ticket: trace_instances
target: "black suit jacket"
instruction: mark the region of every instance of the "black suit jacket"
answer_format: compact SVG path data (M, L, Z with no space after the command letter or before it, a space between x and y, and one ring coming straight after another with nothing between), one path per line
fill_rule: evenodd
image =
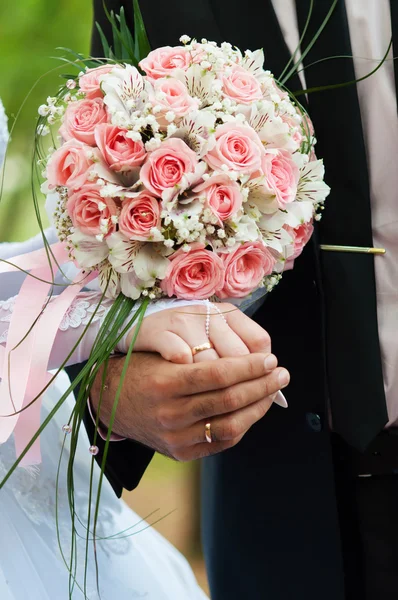
M318 238L325 243L368 245L364 231L370 231L370 214L366 213L364 228L352 226L352 239L335 227L336 203L359 201L369 193L364 152L352 152L363 146L359 110L354 90L348 102L344 91L328 92L329 100L342 116L338 129L345 144L338 144L325 125L321 96L310 98L310 110L317 133L319 155L325 158L327 179L332 191L323 223L292 271L287 273L254 318L271 334L274 352L291 373L291 383L286 392L289 403L287 412L274 405L264 420L254 426L236 448L203 461L203 523L204 545L213 600L269 599L274 600L344 600L344 585L330 437L326 418L328 397L341 393L327 373L335 368L334 359L352 345L352 323L358 324L358 352L346 357L351 369L374 375L364 402L382 389L382 383L377 328L373 260L372 256L331 254L320 257ZM218 41L229 41L242 49L264 47L267 68L277 75L283 70L289 55L270 0L197 0L191 3L178 0L141 0L140 5L152 47L177 44L181 34ZM123 463L137 464L137 447L130 447L131 453L119 457L121 463L112 465L118 485L131 487L131 479L124 477ZM109 32L102 10L102 0L94 0L95 18ZM326 63L311 72L322 83L329 81ZM350 163L353 178L349 183L341 177L341 161ZM94 30L92 48L93 55L102 55L99 38ZM358 393L348 372L342 374L352 395ZM127 17L132 27L131 1L124 0ZM123 1L107 0L108 7L118 11ZM294 76L288 84L293 91L301 85ZM330 0L315 0L327 10ZM342 280L350 292L342 292ZM140 474L144 466L143 461L138 464ZM326 50L325 57L334 53Z

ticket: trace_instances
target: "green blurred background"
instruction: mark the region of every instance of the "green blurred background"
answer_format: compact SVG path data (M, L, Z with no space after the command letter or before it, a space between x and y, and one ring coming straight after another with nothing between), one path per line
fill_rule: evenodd
M29 95L16 122L9 147L5 172L4 187L0 205L0 241L11 241L23 239L39 231L33 209L30 172L34 129L38 106L57 90L61 82L60 73L67 71L67 67L53 57L66 55L56 47L67 47L83 53L88 53L89 49L92 18L92 9L90 0L12 0L8 2L0 0L0 95L9 118L9 128L13 126L15 118L25 99ZM47 73L57 67L61 67L57 72Z
M9 118L10 130L20 107L24 104L14 128L7 155L3 191L0 204L0 241L14 241L26 239L39 231L33 207L31 187L31 160L33 149L33 138L38 106L46 101L47 96L54 94L61 82L60 72L68 72L68 67L52 57L67 55L56 47L66 47L85 54L89 52L92 17L91 0L0 0L0 95ZM157 510L150 522L161 519L155 526L189 558L203 587L207 589L199 539L199 480L198 465L180 465L157 455L136 492L125 496L126 501L144 517ZM42 207L44 198L39 196ZM60 66L56 72L48 72Z

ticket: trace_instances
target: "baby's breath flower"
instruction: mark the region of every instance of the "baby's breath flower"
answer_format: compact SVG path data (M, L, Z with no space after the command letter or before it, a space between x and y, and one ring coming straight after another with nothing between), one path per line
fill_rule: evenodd
M137 131L128 131L126 135L126 137L127 137L137 142L142 141L142 137L140 133Z
M50 130L48 126L42 124L37 127L37 133L39 136L43 136L43 137L49 134L50 132Z
M175 124L171 123L167 128L167 133L168 137L172 136L177 130L177 128Z
M44 117L48 115L50 110L49 106L45 104L41 104L38 109L38 113L39 115Z
M189 35L183 34L179 39L181 43L185 45L187 44L191 41L191 37L187 36Z

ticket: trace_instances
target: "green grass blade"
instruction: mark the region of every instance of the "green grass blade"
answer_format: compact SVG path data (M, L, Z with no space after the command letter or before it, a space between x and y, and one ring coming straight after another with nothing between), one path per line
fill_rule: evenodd
M301 36L298 44L295 50L283 71L277 79L282 80L291 63L294 61L300 49L308 29L308 28L312 15L314 3L314 0L311 0L310 6L305 25Z
M147 56L151 50L150 44L147 35L146 30L143 19L138 0L133 0L134 18L135 42L135 56L138 62Z
M330 19L336 7L338 0L334 0L324 20L318 29L316 33L307 47L303 53L302 51L301 57L281 80L283 84L287 82L297 69L300 64L302 64L305 58L308 54L320 36Z
M360 78L346 82L316 87L308 88L304 90L298 90L292 94L296 97L305 94L341 88L356 84L367 79L376 73L383 65L387 58L390 51L392 47L393 39L391 38L389 45L385 54L381 61L379 63L372 71Z
M109 58L110 56L110 47L105 35L99 23L97 21L95 24L99 34L101 41L104 53L104 57Z

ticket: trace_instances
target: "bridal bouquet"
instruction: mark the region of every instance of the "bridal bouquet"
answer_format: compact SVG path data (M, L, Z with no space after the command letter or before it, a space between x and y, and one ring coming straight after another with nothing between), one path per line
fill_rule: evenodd
M54 220L60 241L65 243L71 259L84 269L98 272L100 286L106 296L116 298L120 293L135 300L145 295L152 300L165 296L188 299L227 298L244 298L259 288L270 291L310 238L313 226L329 190L323 180L324 172L322 161L315 158L313 129L305 112L278 84L270 72L263 69L264 58L262 50L241 52L228 43L200 42L181 36L181 46L157 48L139 62L139 69L127 63L109 63L82 71L77 78L68 80L64 93L40 107L39 113L48 120L40 125L40 134L48 133L48 122L61 121L58 133L59 147L45 158L46 191L56 191L59 199L54 214Z
M106 59L89 59L77 54L68 62L78 73L66 76L66 83L39 108L34 165L43 177L41 190L54 199L53 222L60 242L50 245L43 235L45 248L0 264L0 272L17 269L29 272L12 313L7 348L0 347L0 364L4 364L0 403L4 410L0 420L0 444L14 432L18 458L0 484L0 489L20 463L25 466L40 463L39 436L77 385L76 404L62 432L69 436L68 498L71 506L72 532L76 538L74 520L73 461L91 387L102 368L104 383L108 359L126 333L135 328L114 402L101 461L101 476L92 513L93 484L91 479L86 544L95 539L101 488L114 420L128 364L148 303L166 296L189 300L230 299L237 304L256 292L257 296L271 291L311 237L314 220L319 220L329 189L324 182L324 167L314 154L315 138L310 119L302 106L263 66L264 58L262 50L242 52L228 43L199 42L182 35L181 45L150 50L137 1L134 0L136 40L128 30L123 11L117 16L110 14L114 40L111 49L101 30ZM49 358L58 327L82 288L97 277L103 297L112 299L85 366L45 419L40 421L40 397L56 376L48 373ZM69 281L63 266L73 261L79 272ZM63 368L82 340L82 335L59 369ZM86 322L85 333L96 315L96 308ZM57 270L64 276L62 284L54 282ZM51 299L56 285L66 288ZM96 431L90 452L96 455ZM14 376L13 398L8 377ZM39 222L40 208L34 195ZM96 422L98 431L101 397Z

